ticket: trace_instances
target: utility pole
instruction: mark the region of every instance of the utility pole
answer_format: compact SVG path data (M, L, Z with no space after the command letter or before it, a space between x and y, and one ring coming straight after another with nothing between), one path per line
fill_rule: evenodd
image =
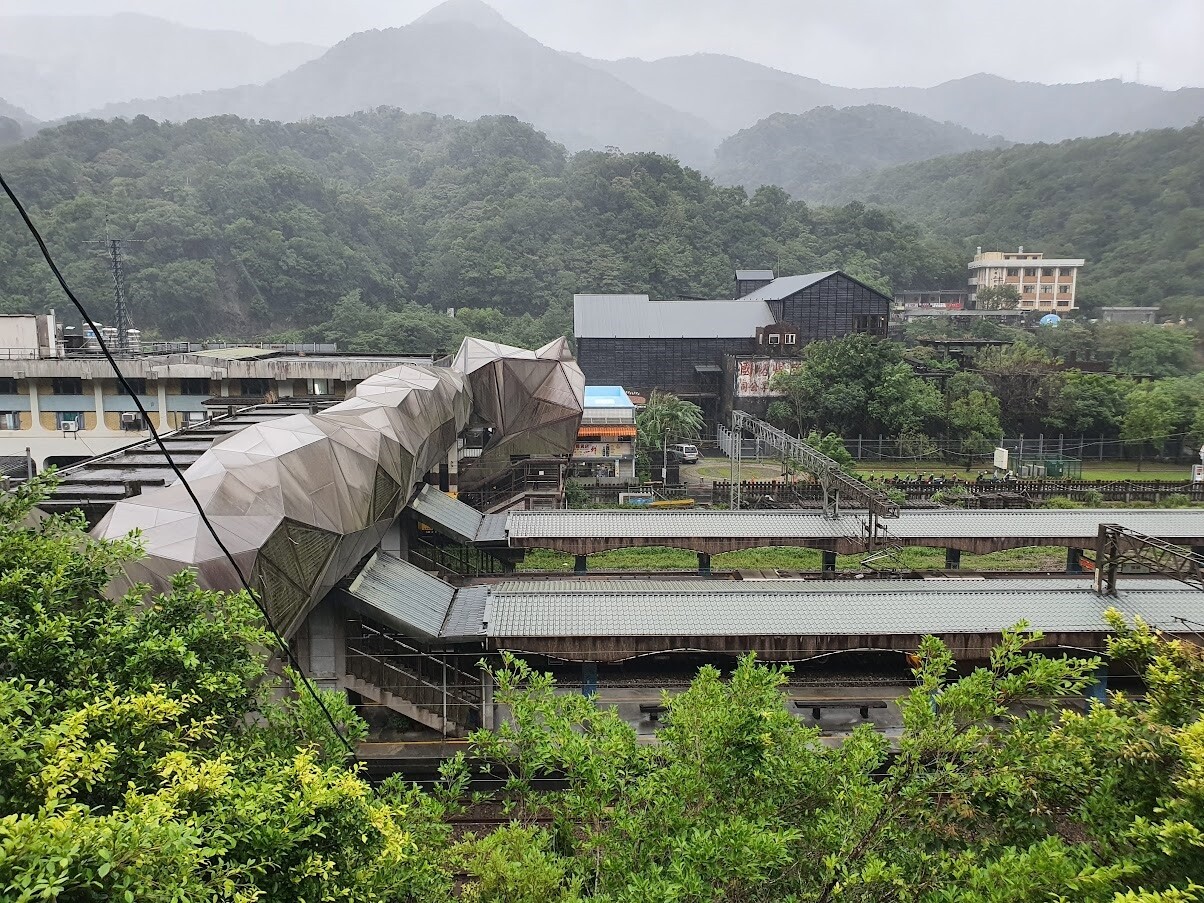
M114 310L113 319L117 334L117 346L113 350L118 357L130 357L132 353L129 332L133 327L133 322L125 292L125 279L122 252L122 245L130 243L143 243L147 241L122 238L113 238L108 235L108 220L106 216L106 238L85 243L103 245L110 262L114 288Z

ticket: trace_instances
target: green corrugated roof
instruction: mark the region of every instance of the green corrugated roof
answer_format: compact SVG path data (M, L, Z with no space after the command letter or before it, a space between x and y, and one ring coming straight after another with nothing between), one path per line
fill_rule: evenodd
M1089 580L1047 579L796 581L737 582L690 580L595 580L509 581L490 589L487 611L489 637L742 636L903 635L997 632L1022 620L1043 631L1100 633L1108 630L1102 614L1110 605L1170 631L1183 629L1176 618L1204 621L1204 594L1173 581L1127 578L1117 598L1097 596Z

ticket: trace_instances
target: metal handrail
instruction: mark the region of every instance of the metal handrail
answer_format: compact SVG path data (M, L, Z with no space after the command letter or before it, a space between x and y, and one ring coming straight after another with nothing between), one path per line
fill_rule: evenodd
M838 463L805 442L743 411L735 410L732 414L732 427L737 441L746 430L771 447L790 457L815 476L823 491L825 512L833 515L838 514L841 494L851 503L866 508L874 517L898 517L901 507L885 493L847 474ZM732 461L738 460L739 449ZM733 488L737 481L733 480Z

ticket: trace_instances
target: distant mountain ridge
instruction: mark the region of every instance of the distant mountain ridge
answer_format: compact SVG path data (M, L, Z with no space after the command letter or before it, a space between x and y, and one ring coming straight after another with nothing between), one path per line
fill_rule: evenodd
M615 147L673 154L692 166L708 168L720 140L777 113L802 114L819 107L886 106L1016 142L1039 142L1191 124L1204 114L1204 88L1163 89L1113 80L1064 85L1027 84L980 73L929 87L844 88L728 55L704 53L646 61L637 59L599 60L551 49L517 28L482 0L448 0L404 27L355 33L319 56L315 47L289 50L313 57L284 67L279 56L245 49L216 67L185 66L198 83L181 90L163 74L180 68L174 58L189 59L187 50L165 50L171 42L143 37L141 44L155 47L149 59L164 63L156 70L138 50L126 55L137 63L126 71L141 77L116 89L100 76L108 62L95 54L111 52L101 33L90 34L71 71L93 97L102 91L139 99L86 104L63 89L62 61L28 61L13 56L34 46L0 27L0 92L39 118L48 118L45 108L101 117L146 115L168 121L224 114L292 121L387 106L471 119L483 115L512 115L537 127L570 149ZM150 17L136 16L129 20L143 27L183 29L195 44L197 34L266 46L245 35L184 29ZM251 61L263 64L248 72Z
M1054 141L1155 128L1187 126L1204 114L1204 88L1191 87L1174 91L1115 80L1059 85L1019 82L981 73L927 87L842 88L728 55L694 54L649 61L630 59L611 61L594 60L590 63L619 77L646 94L676 108L700 116L727 134L744 129L774 113L801 113L822 105L843 107L873 104L895 107L943 122L954 122L980 134L999 135L1016 142Z
M303 44L269 44L239 32L192 28L152 16L124 12L113 16L0 16L0 94L43 121L76 114L115 101L264 82L322 53L320 46Z
M451 0L405 27L355 33L319 57L265 84L105 106L99 112L103 117L145 115L173 120L229 113L247 117L292 121L313 116L334 116L384 106L470 119L493 114L511 115L531 123L571 149L614 145L626 150L657 149L699 166L706 162L721 135L703 120L648 98L622 80L543 45L516 28L480 0Z
M813 200L824 194L831 184L893 165L974 150L1003 147L1009 143L1001 138L979 135L951 122L941 123L923 116L879 104L838 109L830 106L815 108L803 114L776 113L725 140L716 151L716 159L708 174L723 184L742 185L751 190L763 185L779 185L798 199Z

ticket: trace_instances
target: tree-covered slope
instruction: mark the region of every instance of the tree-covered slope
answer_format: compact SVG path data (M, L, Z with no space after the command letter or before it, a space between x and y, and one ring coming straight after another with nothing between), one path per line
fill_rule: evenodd
M1162 305L1168 313L1204 318L1204 122L1183 130L1164 130L971 153L904 165L853 179L827 193L829 201L861 200L898 209L927 223L971 252L976 247L1006 249L1020 245L1061 257L1086 257L1080 299L1091 304L1128 305Z
M892 214L857 204L837 209L809 208L773 188L749 196L741 189L722 188L670 158L651 154L566 154L563 148L511 117L487 118L472 122L380 110L341 118L282 124L225 117L174 124L85 120L50 129L0 155L0 167L27 203L70 280L103 318L111 293L104 264L83 242L111 232L148 242L131 248L128 280L138 326L165 337L263 336L288 330L363 347L368 332L377 346L417 349L442 341L449 327L445 308L498 311L473 324L480 331L515 329L528 341L568 330L573 292L647 292L662 297L688 293L730 298L734 266L774 266L783 273L840 268L878 287L959 282L965 263L948 245L934 243ZM0 216L0 312L62 305L62 299L10 209Z
M778 185L800 199L811 199L822 193L832 182L900 163L1004 145L1002 138L989 138L949 122L940 122L880 104L845 108L821 107L802 114L777 113L726 139L719 147L710 173L718 182L754 188L766 184Z

